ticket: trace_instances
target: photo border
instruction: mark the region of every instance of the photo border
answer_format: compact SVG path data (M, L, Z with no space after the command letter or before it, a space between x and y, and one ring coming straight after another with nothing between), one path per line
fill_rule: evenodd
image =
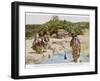
M36 78L51 77L66 76L79 75L83 75L96 74L98 73L98 69L97 66L98 68L97 55L98 57L97 52L98 51L97 44L98 46L97 35L98 37L97 30L98 30L97 26L98 22L97 24L98 21L97 20L98 10L96 6L88 6L74 5L56 4L43 3L39 3L23 2L12 2L11 11L12 9L11 14L12 14L11 21L12 19L11 24L12 25L11 32L12 30L11 35L11 78L16 79L21 79L32 78ZM95 71L83 72L66 73L64 73L50 74L36 75L32 75L20 76L19 73L19 7L20 5L27 6L35 6L50 7L63 8L67 8L80 9L84 9L95 10Z

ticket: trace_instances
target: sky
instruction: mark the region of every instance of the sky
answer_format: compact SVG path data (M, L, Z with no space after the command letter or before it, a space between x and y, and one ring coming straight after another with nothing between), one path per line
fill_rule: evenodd
M53 17L51 16L58 16L60 20L65 20L73 22L89 22L89 15L85 15L71 14L53 14L39 13L27 13L25 14L26 18L26 24L42 24L48 21Z

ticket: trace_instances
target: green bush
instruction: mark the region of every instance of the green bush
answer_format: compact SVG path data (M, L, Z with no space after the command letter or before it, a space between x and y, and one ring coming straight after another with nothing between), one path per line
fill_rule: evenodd
M73 23L69 21L65 20L60 20L58 16L52 16L52 18L47 22L43 24L36 24L30 25L26 25L26 35L25 33L26 38L30 38L34 36L34 35L40 31L45 31L49 32L50 35L55 34L57 34L57 30L59 29L63 29L67 31L68 33L69 31L69 36L71 36L73 34L77 35L81 35L84 34L84 30L87 29L89 29L89 22L81 22Z

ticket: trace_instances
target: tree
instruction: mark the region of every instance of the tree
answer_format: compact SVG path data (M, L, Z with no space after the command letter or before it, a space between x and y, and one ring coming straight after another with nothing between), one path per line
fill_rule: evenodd
M50 20L49 21L44 23L45 24L41 24L35 25L36 24L30 25L26 25L26 37L30 37L34 36L37 32L42 31L49 32L50 35L55 34L57 35L58 31L58 29L63 29L68 32L70 36L73 34L77 35L81 35L84 34L84 30L87 29L89 29L89 22L81 22L73 23L69 21L65 20L60 20L58 16L52 16Z

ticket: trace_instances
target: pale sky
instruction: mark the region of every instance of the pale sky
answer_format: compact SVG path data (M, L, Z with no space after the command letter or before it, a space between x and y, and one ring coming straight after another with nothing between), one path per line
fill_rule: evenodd
M67 20L73 22L89 22L89 16L87 15L78 15L72 14L74 15L66 14L67 15L63 14L51 14L37 13L26 13L26 24L42 24L50 20L52 16L58 16L60 20Z

